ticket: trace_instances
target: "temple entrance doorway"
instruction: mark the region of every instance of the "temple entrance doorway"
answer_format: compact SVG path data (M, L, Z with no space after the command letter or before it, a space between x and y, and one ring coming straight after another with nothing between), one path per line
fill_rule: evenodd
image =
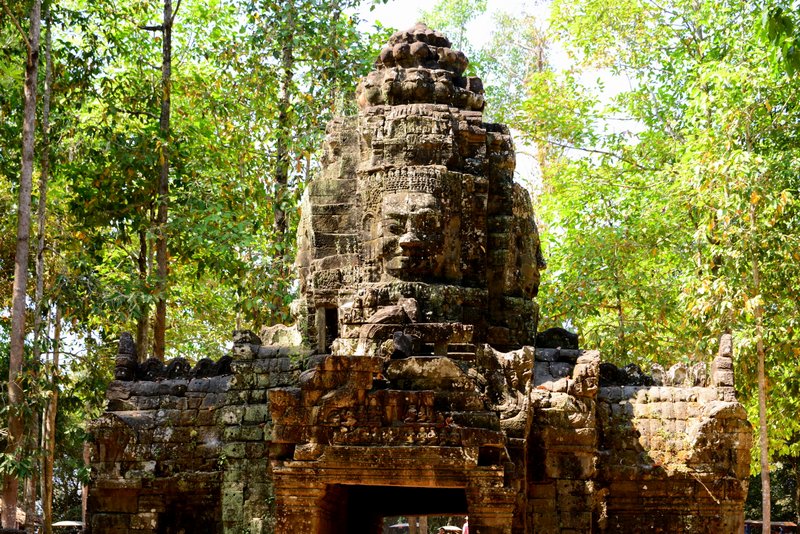
M405 534L408 530L389 529L384 518L430 516L466 516L468 508L466 494L464 488L442 488L353 485L335 484L327 486L325 500L330 520L325 534Z

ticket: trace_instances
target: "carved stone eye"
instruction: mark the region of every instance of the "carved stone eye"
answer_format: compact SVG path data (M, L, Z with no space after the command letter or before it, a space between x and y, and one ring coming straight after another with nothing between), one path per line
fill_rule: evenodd
M392 220L393 221L386 221L384 224L384 228L385 232L394 235L401 235L405 230L404 226L400 222Z

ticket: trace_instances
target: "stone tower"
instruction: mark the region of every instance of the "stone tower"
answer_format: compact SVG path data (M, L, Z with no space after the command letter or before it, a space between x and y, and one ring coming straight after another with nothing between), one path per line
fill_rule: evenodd
M401 305L411 323L433 325L421 341L445 347L448 341L489 343L496 347L515 348L532 343L536 332L537 307L534 302L543 263L529 195L513 181L514 150L507 126L483 123L483 90L480 78L463 76L468 60L443 35L420 24L409 30L394 34L376 62L375 68L357 88L359 115L335 120L328 127L321 175L308 186L298 236L298 261L302 295L300 321L307 340L321 352L329 350L334 339L339 338L338 352L352 354L372 353L391 331L373 333L371 347L364 346L365 326L379 320L374 314L390 305Z
M538 312L535 301L543 261L528 193L513 182L514 149L507 127L483 122L483 90L480 78L463 76L468 60L443 35L422 25L394 34L357 92L359 115L333 121L328 128L321 176L308 186L297 240L301 295L299 324L307 342L319 355L320 366L301 377L299 390L270 392L275 428L273 442L287 445L286 454L273 457L279 520L312 532L331 522L348 524L347 531L374 531L380 518L423 486L428 497L460 500L455 513L471 512L473 530L511 522L517 493L503 486L504 464L518 463L524 471L524 452L507 443L502 414L519 415L527 378L509 386L492 349L519 350L534 343ZM307 468L318 473L318 496L337 510L361 493L385 492L386 498L370 507L373 514L355 513L336 518L319 516L290 498ZM393 479L392 486L360 488L363 477L376 481ZM412 467L419 457L425 457L426 470ZM395 468L400 463L410 467L403 477ZM282 424L287 412L301 418ZM521 353L509 358L525 360Z

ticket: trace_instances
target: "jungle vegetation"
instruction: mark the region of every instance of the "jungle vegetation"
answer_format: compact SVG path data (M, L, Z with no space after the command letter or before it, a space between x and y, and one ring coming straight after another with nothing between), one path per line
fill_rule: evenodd
M359 25L359 11L380 0L0 0L0 371L9 384L0 394L0 461L5 497L31 512L39 499L46 517L79 519L85 422L100 414L120 332L131 331L147 357L220 357L227 349L231 330L289 322L294 289L293 260L299 198L317 169L325 124L333 115L353 112L353 89L393 30L389 24ZM524 12L494 12L489 42L471 41L470 24L487 13L487 0L440 0L419 16L465 51L487 87L487 120L510 124L520 147L534 155L539 175L532 189L548 267L542 279L540 328L562 325L578 332L585 347L598 347L608 361L640 364L710 361L722 332L734 334L738 394L759 434L753 467L768 516L770 467L774 468L773 519L798 519L798 478L800 474L800 297L800 14L797 1L685 0L555 0L530 3ZM761 516L761 502L748 504L748 513Z

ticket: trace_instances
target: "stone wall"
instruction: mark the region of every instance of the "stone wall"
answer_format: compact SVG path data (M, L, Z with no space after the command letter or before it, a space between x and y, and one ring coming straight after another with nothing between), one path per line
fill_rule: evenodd
M598 388L600 359L598 351L582 351L571 349L538 349L534 366L534 386L532 391L531 430L528 438L529 462L528 514L531 519L532 532L592 532L596 496L594 480L597 467L597 443L596 398Z
M87 527L94 533L156 532L174 534L182 532L273 532L274 515L271 511L274 498L267 450L273 434L266 390L298 382L299 363L306 353L301 349L282 346L262 346L257 336L238 335L233 350L234 359L223 376L173 378L155 377L151 380L113 381L107 389L108 405L106 415L90 424L92 440L87 443L92 469L88 506L91 513ZM130 354L132 341L126 339L121 345L121 360ZM158 366L132 364L139 369Z
M719 354L714 360L709 378L705 372L675 366L658 380L672 385L637 385L601 387L598 395L599 461L598 483L605 497L600 522L610 530L634 531L645 528L664 533L695 532L742 532L743 526L742 502L746 499L752 441L752 430L743 407L735 400L730 336L722 336Z
M623 371L601 363L597 352L553 349L538 349L534 369L535 385L532 395L532 429L528 439L530 480L528 510L534 532L634 532L691 533L742 532L743 524L742 506L747 492L752 431L743 408L734 398L730 336L724 336L709 377L704 365L686 366L678 363L667 372L656 372L657 380L632 365Z
M458 506L467 506L475 531L526 533L653 532L741 532L752 433L741 405L732 398L731 360L725 342L709 373L686 373L675 367L657 381L635 369L610 370L595 351L549 348L498 353L485 345L472 360L458 364L449 358L407 358L386 362L376 357L310 356L304 349L262 344L255 335L239 333L229 373L222 376L111 382L108 389L108 413L92 424L92 481L89 495L90 529L94 533L178 532L191 526L191 532L295 532L300 524L308 532L341 532L329 526L337 521L368 533L372 527L357 524L340 508L365 497L358 490L342 491L338 487L398 487L463 488L464 505L451 504L431 512L464 513ZM375 502L374 513L410 513ZM470 377L480 376L484 389L477 391ZM277 514L275 502L294 503ZM487 411L483 399L494 399L493 410Z
M665 533L696 532L741 532L744 526L741 504L746 497L750 458L751 430L741 404L721 400L717 388L705 387L614 386L600 389L598 400L599 449L597 482L605 497L600 522L611 531L634 532L636 528Z
M198 511L200 523L206 523L206 532L217 532L220 525L222 474L220 463L223 445L222 433L218 421L221 409L225 404L232 376L210 378L166 380L159 382L112 382L108 387L109 411L90 426L94 440L88 444L92 466L92 480L88 503L89 509L98 511L91 516L90 530L97 533L154 532L157 525L166 521L174 524L176 529L193 524L194 513Z

